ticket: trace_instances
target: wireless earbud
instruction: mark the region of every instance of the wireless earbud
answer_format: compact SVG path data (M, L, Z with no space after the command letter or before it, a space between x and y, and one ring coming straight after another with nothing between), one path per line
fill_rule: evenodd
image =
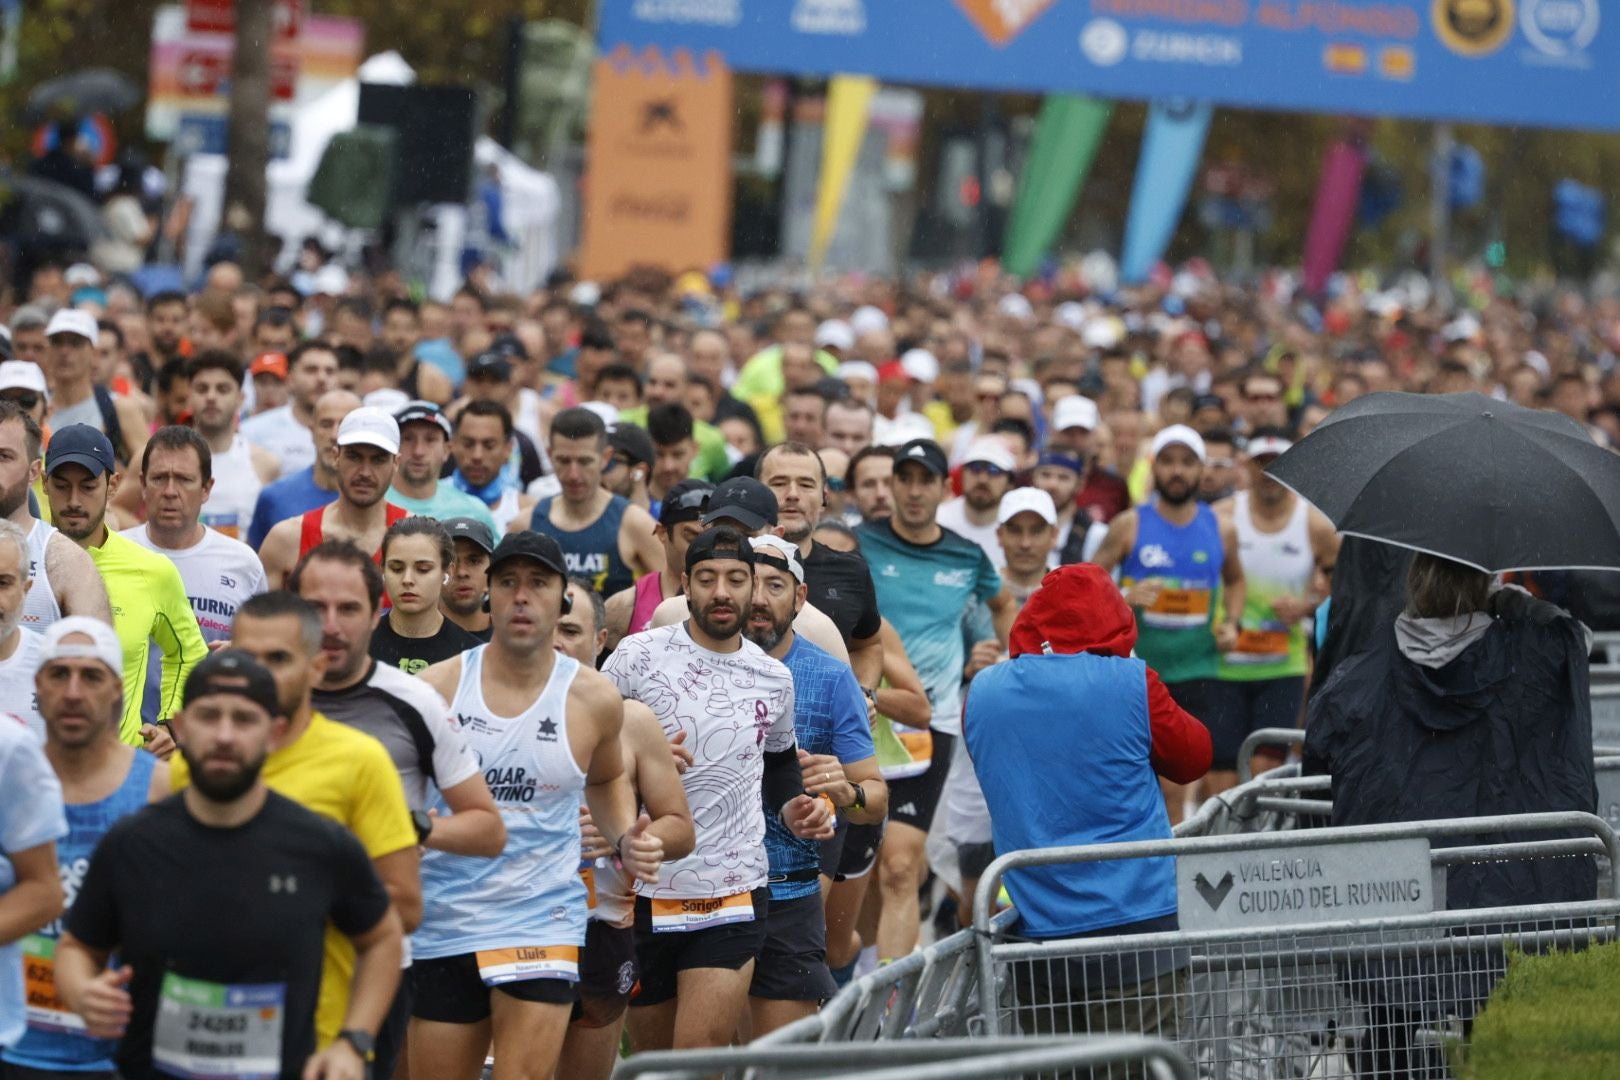
M560 610L560 614L565 616L570 614L573 608L573 601L571 593L565 589L562 595Z
M482 611L487 614L491 612L490 599L490 595L486 592L483 597L482 604Z

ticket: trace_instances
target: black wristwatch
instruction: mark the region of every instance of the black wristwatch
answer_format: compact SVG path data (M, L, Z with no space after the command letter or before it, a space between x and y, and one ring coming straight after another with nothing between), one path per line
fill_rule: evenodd
M857 782L849 782L854 790L854 799L851 805L850 809L858 811L864 811L866 807L866 800L863 786Z
M417 834L419 844L425 844L434 827L434 817L424 810L419 809L411 811L411 820Z
M363 1061L369 1064L375 1062L375 1041L372 1035L364 1031L356 1029L345 1029L338 1032L337 1039L348 1042Z

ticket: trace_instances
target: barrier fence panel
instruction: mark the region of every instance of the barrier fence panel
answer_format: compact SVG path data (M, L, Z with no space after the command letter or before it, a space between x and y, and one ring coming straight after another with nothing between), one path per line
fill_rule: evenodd
M1173 1080L1192 1080L1197 1075L1189 1061L1176 1047L1164 1041L1132 1036L1089 1039L1059 1038L934 1039L874 1043L771 1046L762 1044L711 1050L642 1053L620 1062L613 1075L618 1080L697 1080L715 1075L760 1080L821 1080L832 1075L851 1080L987 1080L991 1078L1058 1073L1073 1075L1078 1069L1100 1076L1113 1072Z
M1252 759L1263 746L1281 747L1290 753L1303 746L1305 733L1301 728L1262 728L1250 733L1244 740L1237 755L1236 768L1240 784L1253 780Z
M1606 855L1612 891L1617 844L1614 829L1593 814L1557 813L1314 830L1303 834L1220 835L1012 854L999 857L983 875L975 901L980 1016L987 1036L1135 1033L1177 1042L1202 1077L1235 1080L1383 1075L1448 1078L1448 1052L1467 1037L1475 1014L1503 973L1509 948L1533 952L1616 939L1620 902L1595 899L1447 911L1447 877L1472 886L1476 877L1533 883L1536 868L1595 883L1594 856ZM1033 942L1010 940L986 918L1004 876L1023 867L1176 856L1178 930Z

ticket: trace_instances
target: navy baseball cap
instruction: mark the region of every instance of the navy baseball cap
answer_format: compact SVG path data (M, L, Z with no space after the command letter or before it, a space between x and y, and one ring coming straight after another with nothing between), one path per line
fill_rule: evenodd
M475 358L468 367L466 373L466 378L485 377L508 382L512 373L511 362L506 354L490 351L482 354Z
M615 451L623 454L635 462L648 466L656 465L656 450L648 433L644 428L633 423L620 421L608 426L606 438L609 446Z
M441 523L452 539L467 539L483 550L487 554L492 553L495 547L495 540L487 524L473 517L454 517L445 520Z
M436 425L448 439L452 437L452 426L439 406L431 402L423 400L412 400L393 415L400 430L404 428L406 424L414 422L427 422Z
M902 445L895 455L896 468L907 462L913 462L923 466L936 476L945 477L949 472L949 464L945 454L937 442L931 439L922 438L912 440Z
M94 476L115 471L117 464L113 446L104 433L87 424L74 424L53 432L46 456L45 472L51 473L66 463L81 465Z
M192 668L184 685L182 703L187 706L199 698L222 694L230 694L246 698L263 708L273 717L286 715L280 704L276 685L272 674L250 654L241 649L225 649L207 655Z
M700 520L708 509L715 486L707 481L688 478L673 484L662 501L658 522L668 529L683 522Z
M688 574L701 562L711 560L734 560L742 562L752 567L755 562L755 556L749 540L744 537L738 537L735 532L717 528L707 530L694 539L688 548L685 559L685 569ZM729 531L732 535L723 535Z
M531 559L566 579L568 574L563 554L556 540L547 535L529 530L505 535L491 554L488 572L491 577L503 563L516 559Z
M710 495L707 511L701 519L703 524L708 525L720 520L732 520L741 524L747 531L754 532L775 526L778 520L779 504L775 494L759 480L746 476L727 479L718 485Z

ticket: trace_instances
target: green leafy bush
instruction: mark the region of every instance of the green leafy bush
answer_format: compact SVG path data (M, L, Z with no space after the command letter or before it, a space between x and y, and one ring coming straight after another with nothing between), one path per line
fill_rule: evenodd
M1556 1080L1620 1076L1620 942L1573 952L1538 956L1516 955L1511 960L1507 976L1499 983L1475 1025L1460 1076L1465 1080Z

